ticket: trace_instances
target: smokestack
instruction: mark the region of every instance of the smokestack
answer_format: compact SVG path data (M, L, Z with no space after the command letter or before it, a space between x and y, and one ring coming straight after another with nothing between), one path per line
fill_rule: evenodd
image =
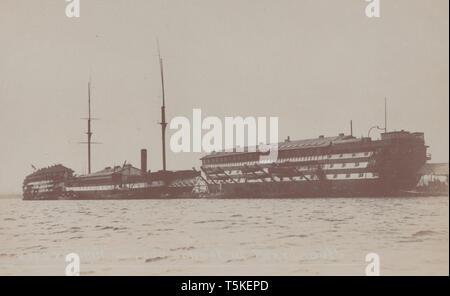
M350 133L352 137L353 135L353 129L352 120L350 120Z
M147 172L147 150L145 149L141 149L141 171L142 175L145 175Z

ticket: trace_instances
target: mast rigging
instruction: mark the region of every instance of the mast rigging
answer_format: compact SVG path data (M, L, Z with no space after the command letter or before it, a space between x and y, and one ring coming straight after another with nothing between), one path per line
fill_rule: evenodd
M157 39L157 45L158 55L160 67L161 82L162 94L161 118L161 120L160 124L162 129L162 153L163 171L166 171L166 154L165 139L165 135L167 123L165 117L165 96L164 77L163 64L163 60L160 53L159 42Z

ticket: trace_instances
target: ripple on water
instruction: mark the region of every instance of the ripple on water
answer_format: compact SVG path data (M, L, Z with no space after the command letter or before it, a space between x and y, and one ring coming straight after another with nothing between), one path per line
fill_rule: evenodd
M192 222L195 224L213 223L221 222L225 222L227 220L214 219L210 219L212 220L204 220Z
M168 232L173 231L176 229L167 228L163 228L161 229L157 229L154 231L163 232Z
M40 249L45 246L39 245L33 245L35 246L31 246L22 248L22 250L27 250Z
M187 246L189 247L185 247L173 248L169 250L171 251L186 251L193 250L196 248L193 246Z
M106 226L102 226L98 225L94 228L101 228L98 230L112 230L114 231L125 230L129 229L126 227L122 227Z
M0 257L4 257L2 258L9 257L18 257L16 256L18 255L14 254L0 253Z
M160 261L168 258L168 256L156 256L158 257L153 257L145 259L145 263L148 263Z
M293 234L291 235L286 235L278 237L277 239L292 238L305 238L309 236L305 234L303 234L293 235Z
M400 243L414 243L423 242L423 240L419 239L407 239L398 241L396 242Z
M419 231L411 235L414 237L428 236L433 235L438 233L430 230L425 230L423 231Z

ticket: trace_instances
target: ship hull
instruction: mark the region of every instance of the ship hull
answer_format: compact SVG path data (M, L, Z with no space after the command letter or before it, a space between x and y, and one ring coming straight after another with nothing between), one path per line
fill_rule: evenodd
M76 191L54 192L49 192L30 194L23 194L23 200L117 200L140 199L171 199L175 198L179 199L186 198L196 198L199 196L191 192L193 188L173 189L164 189L166 188L156 189L152 188L151 190L144 189L118 190L87 191Z
M253 198L316 198L339 197L384 197L407 196L407 191L397 187L389 187L381 180L329 180L325 181L274 182L260 183L251 183L212 185L209 186L209 194L192 193L192 189L174 190L162 189L154 190L138 190L140 189L126 190L93 191L75 192L71 191L63 192L55 192L41 193L34 195L24 196L24 200L116 200L139 199L183 199L216 198L226 199Z
M218 185L214 193L209 194L211 197L220 198L317 198L340 197L386 197L405 196L406 191L399 188L394 189L384 186L384 182L377 180L340 180L338 181L280 182L273 182L265 184L228 184L220 189Z

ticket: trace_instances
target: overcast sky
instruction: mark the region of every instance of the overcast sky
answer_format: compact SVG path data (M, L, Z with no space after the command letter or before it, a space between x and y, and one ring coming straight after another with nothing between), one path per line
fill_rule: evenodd
M23 177L32 172L31 164L38 167L61 163L82 174L87 168L86 146L77 143L86 140L86 122L80 119L87 114L87 83L91 72L93 84L93 115L101 119L93 122L94 140L104 144L93 146L93 170L127 161L139 167L139 149L149 148L149 169L161 169L161 153L159 117L161 95L157 54L155 39L159 38L165 62L168 119L177 116L192 117L192 108L201 108L204 116L279 116L279 137L297 139L336 135L341 132L349 133L349 120L353 120L355 136L366 135L371 126L384 124L384 96L389 98L389 130L423 131L434 162L448 162L449 141L448 44L448 0L381 0L381 19L368 19L364 12L367 3L363 0L225 0L221 1L103 0L81 0L81 18L66 18L64 0L0 0L0 133L1 139L0 192L21 192ZM199 167L199 153L174 154L168 151L168 169Z

